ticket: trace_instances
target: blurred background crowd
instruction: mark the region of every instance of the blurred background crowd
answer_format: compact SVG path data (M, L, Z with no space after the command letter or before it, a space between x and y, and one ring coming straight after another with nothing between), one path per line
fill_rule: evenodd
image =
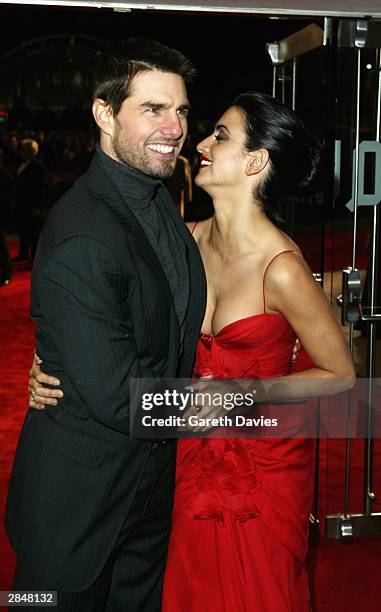
M39 235L50 208L88 167L96 147L97 135L90 110L83 112L79 106L65 109L59 114L54 112L45 101L34 113L27 107L22 99L17 99L15 106L8 111L6 128L0 135L0 285L10 284L12 274L12 262L33 261ZM198 158L195 144L206 134L209 126L207 121L197 120L180 156L175 173L167 182L167 187L171 193L182 215L186 220L205 218L211 215L211 205L207 196L193 185L194 174L197 170ZM6 236L16 234L18 241L18 251L12 260L8 252ZM193 199L195 189L198 197Z

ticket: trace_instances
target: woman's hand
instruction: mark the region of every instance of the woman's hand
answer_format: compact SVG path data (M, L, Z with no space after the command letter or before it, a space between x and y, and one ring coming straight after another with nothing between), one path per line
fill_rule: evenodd
M183 414L185 424L178 429L181 431L192 432L196 434L218 429L222 427L227 427L226 417L246 410L243 401L245 394L257 395L257 389L253 388L253 381L249 380L241 380L231 379L215 380L212 375L201 377L193 382L190 386L185 388L191 392L197 393L197 402L193 396L192 405ZM254 406L254 401L250 405L250 412ZM217 399L216 404L213 400L213 397ZM209 398L212 399L212 403L209 403Z
M58 402L58 398L63 398L63 392L59 389L53 389L45 387L44 385L49 385L58 387L61 384L59 379L48 375L43 372L40 367L42 361L35 352L35 354L30 372L29 385L29 407L42 410L48 405L56 406Z

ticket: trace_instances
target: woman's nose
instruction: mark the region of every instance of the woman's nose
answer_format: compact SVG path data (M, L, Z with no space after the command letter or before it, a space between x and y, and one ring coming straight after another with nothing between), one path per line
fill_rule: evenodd
M198 144L196 148L199 153L202 154L206 155L206 153L209 149L208 144L209 137L207 137L199 143Z

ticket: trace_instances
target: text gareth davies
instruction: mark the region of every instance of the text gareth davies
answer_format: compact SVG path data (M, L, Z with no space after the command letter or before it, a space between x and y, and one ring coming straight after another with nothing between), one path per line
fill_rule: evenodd
M236 426L243 427L278 427L278 419L274 418L271 419L261 416L257 418L250 418L240 415L231 416L225 415L218 417L202 417L199 415L192 415L187 417L183 416L176 416L172 415L165 418L157 418L150 415L144 415L142 419L142 425L146 427L183 427L188 425L192 427L227 427Z

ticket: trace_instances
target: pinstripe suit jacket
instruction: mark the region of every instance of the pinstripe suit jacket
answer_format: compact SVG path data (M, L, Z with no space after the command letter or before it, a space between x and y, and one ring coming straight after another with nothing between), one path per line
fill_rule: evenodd
M32 277L32 316L37 325L37 348L47 371L61 378L65 394L58 407L50 407L43 411L29 410L21 433L9 489L6 519L8 535L18 556L51 579L63 591L80 591L90 586L106 563L127 515L144 457L143 441L129 439L129 377L186 377L191 374L197 338L205 308L205 280L201 260L196 246L163 186L159 187L175 226L186 246L190 280L190 295L182 357L179 363L179 326L169 285L159 261L128 205L113 187L95 157L88 171L52 209L41 236Z

